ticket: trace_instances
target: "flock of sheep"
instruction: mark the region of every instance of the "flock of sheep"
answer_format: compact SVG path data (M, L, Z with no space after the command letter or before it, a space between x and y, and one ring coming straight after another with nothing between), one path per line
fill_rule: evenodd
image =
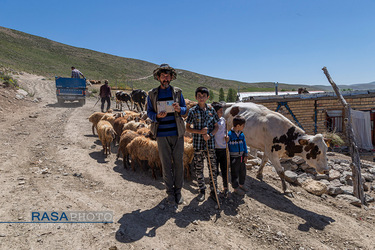
M156 180L156 171L159 170L162 176L162 168L156 140L152 140L152 135L149 128L151 121L147 116L146 110L142 112L130 111L126 111L115 113L111 110L105 113L95 111L89 118L89 120L92 124L92 131L94 135L96 130L99 138L103 146L103 151L105 156L111 153L111 143L117 151L117 160L122 154L124 168L128 168L130 164L134 172L136 166L144 168L145 165L151 168L153 176ZM190 181L190 165L193 159L194 151L191 135L186 135L184 139L184 153L183 158L185 175Z

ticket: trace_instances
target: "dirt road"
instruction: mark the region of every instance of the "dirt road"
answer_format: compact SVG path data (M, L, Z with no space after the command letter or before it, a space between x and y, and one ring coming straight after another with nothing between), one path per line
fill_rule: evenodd
M99 104L94 108L95 98L89 99L83 107L71 104L61 107L56 104L54 82L38 76L26 74L15 77L26 90L34 96L23 100L14 100L14 93L4 89L0 89L0 181L1 185L0 234L0 249L110 249L178 249L336 249L374 249L375 243L375 211L373 205L361 209L329 196L318 197L310 194L299 187L291 187L296 198L289 198L280 194L280 182L270 167L266 168L263 183L254 178L256 171L248 171L246 184L251 190L242 198L234 195L223 202L221 210L215 209L215 203L209 199L199 204L194 198L197 194L195 182L185 182L183 193L185 200L183 205L175 207L164 204L165 192L161 177L154 181L150 172L123 170L121 159L116 161L117 147L110 156L104 157L100 141L91 133L91 124L87 118L93 112L99 110ZM39 211L113 211L113 223L98 224L26 223L32 221L31 213ZM223 184L219 176L219 188ZM38 98L40 102L32 102Z

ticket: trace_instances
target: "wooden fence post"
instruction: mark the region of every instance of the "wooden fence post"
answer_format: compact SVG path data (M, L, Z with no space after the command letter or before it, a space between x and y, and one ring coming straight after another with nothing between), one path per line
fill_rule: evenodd
M348 104L341 94L337 86L331 78L326 67L322 68L329 82L332 86L337 96L344 107L345 111L345 116L344 121L346 129L346 134L348 141L350 153L352 160L350 166L352 170L353 188L353 192L356 197L361 200L361 204L366 204L364 194L362 181L361 174L361 165L359 153L354 134L352 127L351 112L350 104Z

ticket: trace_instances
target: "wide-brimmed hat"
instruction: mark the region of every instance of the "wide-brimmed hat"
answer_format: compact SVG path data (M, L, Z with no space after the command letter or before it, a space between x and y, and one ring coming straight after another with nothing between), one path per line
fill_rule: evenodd
M158 80L158 76L160 76L160 73L168 73L170 74L172 78L171 81L175 80L177 76L176 70L168 65L169 64L161 64L160 66L153 71L153 75L155 80Z

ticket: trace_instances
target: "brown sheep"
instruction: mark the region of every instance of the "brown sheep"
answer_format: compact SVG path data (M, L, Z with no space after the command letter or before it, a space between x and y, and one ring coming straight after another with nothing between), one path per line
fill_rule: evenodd
M125 123L123 127L123 131L125 130L129 130L136 131L141 128L148 126L145 123L141 122L129 121L131 122Z
M94 136L95 134L95 129L97 125L97 124L101 119L105 113L99 112L93 112L95 113L91 114L89 118L88 118L91 123L93 123L92 126L92 130Z
M126 124L128 122L127 117L117 117L114 122L113 127L116 133L116 137L115 142L119 143L121 135L124 130L123 129L124 124Z
M144 137L148 138L152 136L150 129L147 127L143 127L138 129L137 130L136 132L141 135L146 136Z
M131 164L134 171L134 164L136 159L140 164L141 159L142 160L148 161L148 165L151 167L152 171L153 178L156 179L155 168L157 168L161 171L159 172L162 173L162 168L158 150L157 142L148 138L142 137L144 136L140 136L135 138L126 147L129 154L132 160Z
M105 120L111 123L112 127L114 124L114 122L116 118L117 114L109 113L105 113L107 114L104 114L102 118L101 119L101 120Z
M184 145L183 162L184 170L186 173L186 178L189 180L191 180L190 169L190 165L193 159L194 155L194 148L192 142L193 141L189 139L191 138L184 138L185 140Z
M137 133L133 131L129 130L124 130L121 135L119 143L118 151L116 160L118 160L120 153L122 153L123 159L123 164L124 168L127 168L129 164L129 155L127 149L127 145L135 138L140 136L142 136Z
M198 103L196 101L192 101L188 99L185 99L186 108L187 108L186 114L181 117L186 118L189 112L190 108L191 108L197 105Z
M106 155L111 154L111 149L110 145L113 140L115 137L115 132L110 122L104 120L100 120L97 125L97 130L99 138L103 146L104 154Z
M95 112L88 117L90 118L88 118L91 123L93 123L92 126L92 130L94 136L95 134L95 130L93 130L97 127L97 123L101 120L104 115L104 114L111 113L112 113L112 111L110 108L106 113L100 112Z
M138 121L140 119L141 115L140 113L132 111L124 111L123 113L125 114L123 115L129 117L128 120L133 120Z

